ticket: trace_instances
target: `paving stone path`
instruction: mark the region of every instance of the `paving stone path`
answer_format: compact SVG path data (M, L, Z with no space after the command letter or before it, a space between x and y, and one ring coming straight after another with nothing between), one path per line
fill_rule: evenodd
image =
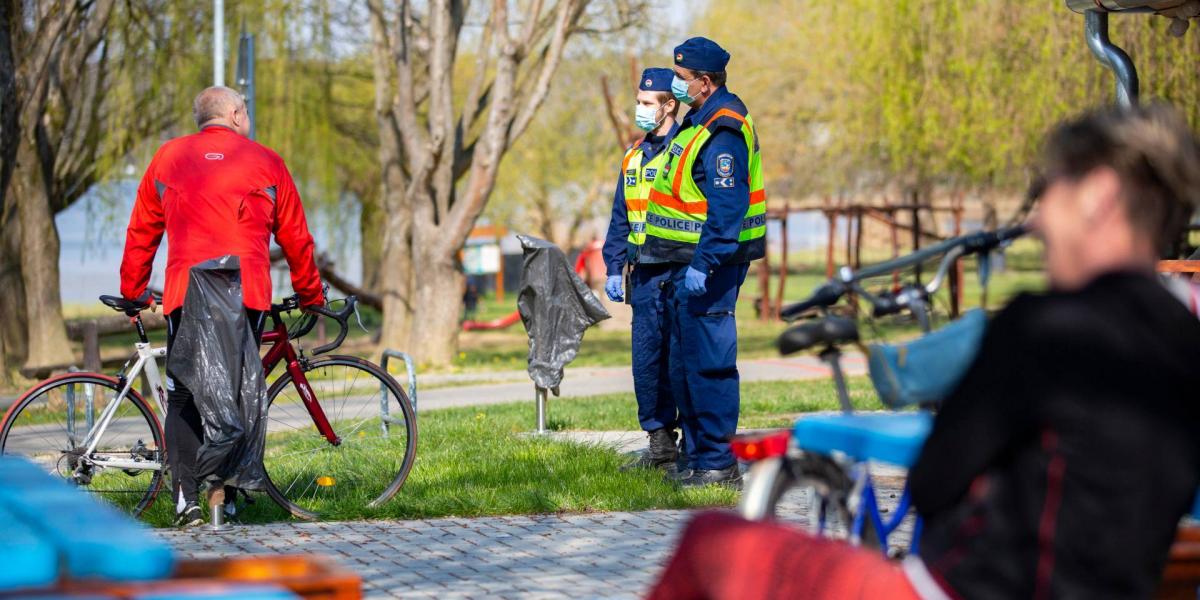
M417 520L304 523L293 522L239 527L228 533L214 534L198 529L159 533L185 555L198 558L267 553L313 553L330 557L362 576L365 596L371 598L637 598L645 595L671 554L683 526L695 513L683 510ZM645 444L645 435L634 432L604 432L569 436L573 441L610 445L620 451L634 450ZM785 521L806 524L806 493L798 491L788 494L781 510ZM881 499L886 507L895 504L896 472L883 473Z

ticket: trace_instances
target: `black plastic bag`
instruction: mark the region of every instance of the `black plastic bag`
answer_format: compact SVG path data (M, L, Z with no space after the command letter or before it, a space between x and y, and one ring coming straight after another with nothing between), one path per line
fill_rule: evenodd
M256 341L243 304L239 257L228 255L200 263L190 269L188 286L179 327L170 352L167 369L192 392L203 423L204 442L197 452L196 476L199 481L219 480L230 486L251 490L264 490L266 478L262 463L265 442L267 401L263 370Z
M611 316L593 292L575 272L562 251L556 246L543 240L527 236L517 236L522 245L524 254L521 287L518 299L518 309L529 338L528 373L538 387L554 390L555 395L563 376L563 368L575 358L584 332L590 326Z

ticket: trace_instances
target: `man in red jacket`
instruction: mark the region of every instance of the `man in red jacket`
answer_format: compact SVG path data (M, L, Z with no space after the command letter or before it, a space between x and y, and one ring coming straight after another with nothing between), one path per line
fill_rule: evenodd
M273 151L249 139L250 120L243 97L231 89L218 86L203 90L194 100L193 115L200 132L168 141L157 151L140 184L129 224L121 270L121 293L125 298L146 300L153 260L165 231L169 240L163 306L168 322L168 350L179 323L191 267L206 260L231 254L239 256L242 273L243 301L256 335L261 333L264 315L272 303L269 244L272 234L283 251L291 271L292 283L304 306L324 305L322 286L313 255L314 245L296 187L283 160ZM201 420L190 391L168 372L167 454L172 471L173 497L177 503L178 525L191 526L202 522L194 464L203 437Z

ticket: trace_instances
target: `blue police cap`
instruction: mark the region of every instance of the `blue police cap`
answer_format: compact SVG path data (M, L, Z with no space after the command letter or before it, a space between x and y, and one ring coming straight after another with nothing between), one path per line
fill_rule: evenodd
M673 70L665 68L648 68L643 71L639 84L638 89L644 91L670 92L674 74Z
M713 41L703 37L693 37L674 48L674 64L695 71L717 72L724 71L730 58L730 54Z

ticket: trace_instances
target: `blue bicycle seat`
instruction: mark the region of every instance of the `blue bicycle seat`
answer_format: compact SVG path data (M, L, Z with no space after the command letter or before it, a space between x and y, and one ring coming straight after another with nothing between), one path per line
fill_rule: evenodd
M933 416L925 411L900 413L815 415L800 418L794 425L793 436L800 449L823 454L840 452L858 461L877 461L907 467L914 463L932 426Z

